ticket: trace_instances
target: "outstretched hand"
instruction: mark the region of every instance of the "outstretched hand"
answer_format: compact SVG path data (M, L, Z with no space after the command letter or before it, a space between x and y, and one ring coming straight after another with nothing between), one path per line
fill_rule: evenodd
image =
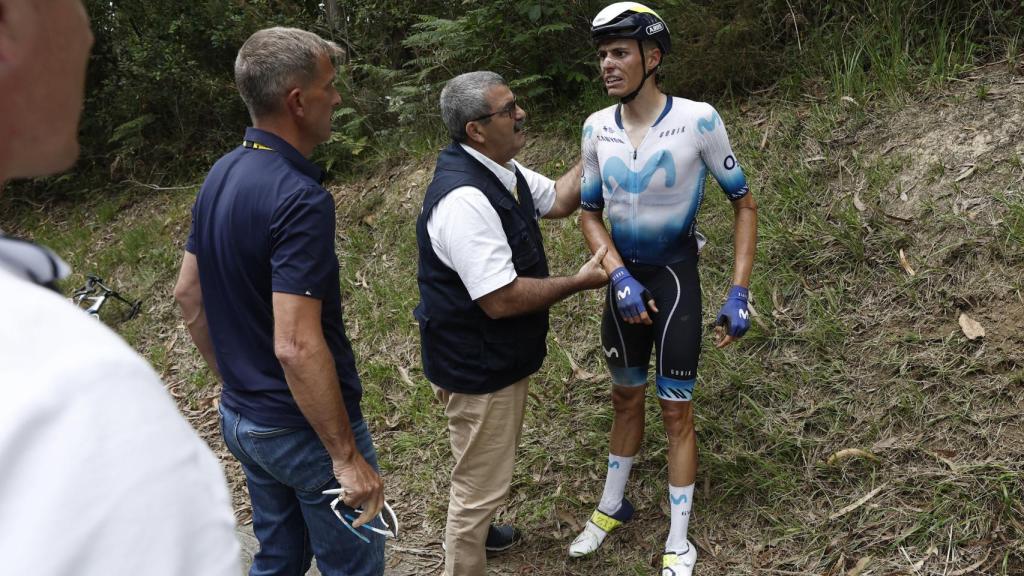
M603 267L602 262L608 250L606 246L601 246L589 260L581 267L576 275L585 289L599 288L607 284L609 278L607 273Z

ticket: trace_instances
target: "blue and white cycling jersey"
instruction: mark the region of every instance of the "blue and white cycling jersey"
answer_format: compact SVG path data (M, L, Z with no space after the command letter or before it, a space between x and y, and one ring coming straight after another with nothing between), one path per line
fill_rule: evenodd
M696 218L703 199L706 176L709 169L731 201L738 200L748 193L746 179L732 151L724 124L714 107L709 104L669 96L663 111L638 147L634 149L622 124L620 104L593 113L584 124L582 143L583 169L581 199L583 209L593 211L607 210L612 240L623 259L631 263L663 265L686 259L689 246L696 243Z

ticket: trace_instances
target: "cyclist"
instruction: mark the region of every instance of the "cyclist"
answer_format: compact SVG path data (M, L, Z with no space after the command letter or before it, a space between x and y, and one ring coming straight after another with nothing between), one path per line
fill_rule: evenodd
M613 382L614 415L605 487L596 511L570 547L570 557L594 553L608 533L631 518L634 506L624 498L625 485L643 434L645 388L652 343L656 352L656 387L668 440L671 522L662 563L662 576L691 575L698 552L686 536L698 458L691 403L701 344L701 295L696 260L704 239L696 230L696 218L703 199L706 173L710 171L732 202L735 216L735 269L727 299L718 316L716 347L726 347L749 328L747 296L756 243L756 204L731 148L722 119L710 104L665 95L652 77L672 47L666 22L653 10L636 2L619 2L606 7L594 18L590 34L595 42L605 89L620 102L591 115L584 124L582 145L583 163L581 228L592 252L608 247L603 263L611 279L602 322L602 345ZM610 234L602 219L607 208Z

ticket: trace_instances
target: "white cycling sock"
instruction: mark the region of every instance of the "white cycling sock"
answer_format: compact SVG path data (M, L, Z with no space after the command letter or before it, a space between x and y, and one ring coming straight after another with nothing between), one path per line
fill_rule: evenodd
M609 454L608 469L603 493L598 508L606 514L613 515L621 508L625 486L629 476L634 458Z
M671 521L669 534L665 547L666 552L685 553L688 549L687 532L694 488L694 483L684 487L673 486L669 484L669 490L671 509Z

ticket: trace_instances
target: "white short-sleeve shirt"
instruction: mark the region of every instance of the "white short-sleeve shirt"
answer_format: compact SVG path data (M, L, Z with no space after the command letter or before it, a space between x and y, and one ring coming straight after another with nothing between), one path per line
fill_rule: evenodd
M466 186L454 189L436 204L428 218L427 229L433 249L442 263L456 271L471 297L475 300L509 284L517 277L512 261L512 253L498 215L482 191L474 187ZM502 166L470 147L462 145L463 149L487 167L514 196L516 188L515 168L519 169L528 185L539 217L546 215L555 204L555 181L526 168L514 160Z

